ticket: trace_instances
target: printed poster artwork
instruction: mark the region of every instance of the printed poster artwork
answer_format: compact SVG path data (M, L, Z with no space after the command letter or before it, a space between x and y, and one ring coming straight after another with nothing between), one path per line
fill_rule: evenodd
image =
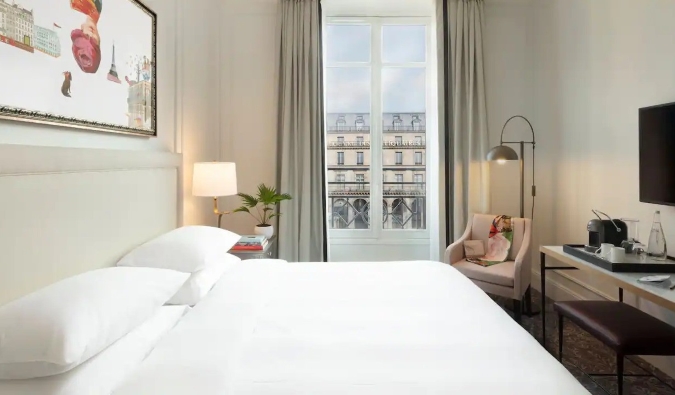
M156 15L136 0L0 0L0 118L63 125L89 129L156 136L156 81L155 74Z

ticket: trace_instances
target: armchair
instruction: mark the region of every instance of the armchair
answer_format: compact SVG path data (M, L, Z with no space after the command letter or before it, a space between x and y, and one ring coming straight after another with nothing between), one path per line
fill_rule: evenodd
M514 233L511 250L507 261L490 267L485 267L465 261L463 242L469 240L483 240L487 249L487 242L491 224L496 215L474 214L469 222L465 231L461 238L449 246L445 253L444 262L451 265L474 282L480 288L487 293L509 298L514 301L514 314L517 322L521 321L523 299L526 304L526 310L531 311L530 287L531 283L531 257L530 253L531 231L531 220L526 218L512 218Z

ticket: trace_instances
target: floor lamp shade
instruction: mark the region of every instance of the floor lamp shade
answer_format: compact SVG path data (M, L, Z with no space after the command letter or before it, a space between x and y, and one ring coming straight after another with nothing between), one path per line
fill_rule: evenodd
M512 161L519 160L519 157L515 150L507 146L502 145L495 147L488 153L487 158L488 161Z
M194 168L192 192L194 196L203 197L209 197L232 196L237 194L237 184L236 167L235 163L213 162L206 162L204 163L195 163Z

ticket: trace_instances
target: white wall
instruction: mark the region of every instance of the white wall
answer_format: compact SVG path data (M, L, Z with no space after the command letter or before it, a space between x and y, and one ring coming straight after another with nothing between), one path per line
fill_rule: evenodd
M176 122L175 110L176 90L176 71L175 67L176 47L176 32L174 28L177 16L176 9L177 0L149 0L144 2L158 14L158 82L158 138L153 138L130 136L98 132L85 131L60 127L49 127L33 124L0 120L0 144L12 144L67 147L162 151L176 152L176 139L179 132Z
M555 164L544 176L553 180L548 186L551 197L550 218L546 218L545 226L550 227L552 244L587 242L586 222L593 217L590 209L596 208L616 217L638 218L641 222L640 237L647 242L653 211L660 209L668 243L675 247L675 208L640 203L638 187L639 168L638 157L638 111L640 107L675 101L675 52L670 50L675 32L675 3L671 0L536 0L534 4L534 47L535 51L534 86L535 119L540 128L546 131L542 143L557 148L553 158L541 159ZM552 280L578 297L617 297L617 290L595 278L573 275L574 283L553 274ZM630 302L662 319L675 323L675 314L660 309L647 302L628 298ZM672 375L675 371L675 359L651 359Z
M192 170L194 162L219 160L236 162L237 166L239 192L253 193L259 183L276 184L276 98L277 80L276 9L278 0L179 1L179 15L177 29L180 33L178 43L178 85L181 93L178 98L178 109L182 134L181 146L184 158L183 190L184 208L183 220L185 224L215 224L211 199L191 196ZM224 216L223 227L244 234L251 233L255 222L244 214ZM220 198L220 210L230 210L238 207L240 200L236 197Z

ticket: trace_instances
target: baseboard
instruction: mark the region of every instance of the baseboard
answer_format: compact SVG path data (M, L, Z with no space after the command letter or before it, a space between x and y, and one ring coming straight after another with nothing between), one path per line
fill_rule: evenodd
M555 301L568 300L619 300L607 294L564 273L557 272L555 273L547 273L546 284L546 296ZM675 378L675 358L671 358L642 356L643 359L672 378ZM541 293L540 282L541 277L539 271L532 271L532 287ZM635 302L631 303L626 301L635 306Z

